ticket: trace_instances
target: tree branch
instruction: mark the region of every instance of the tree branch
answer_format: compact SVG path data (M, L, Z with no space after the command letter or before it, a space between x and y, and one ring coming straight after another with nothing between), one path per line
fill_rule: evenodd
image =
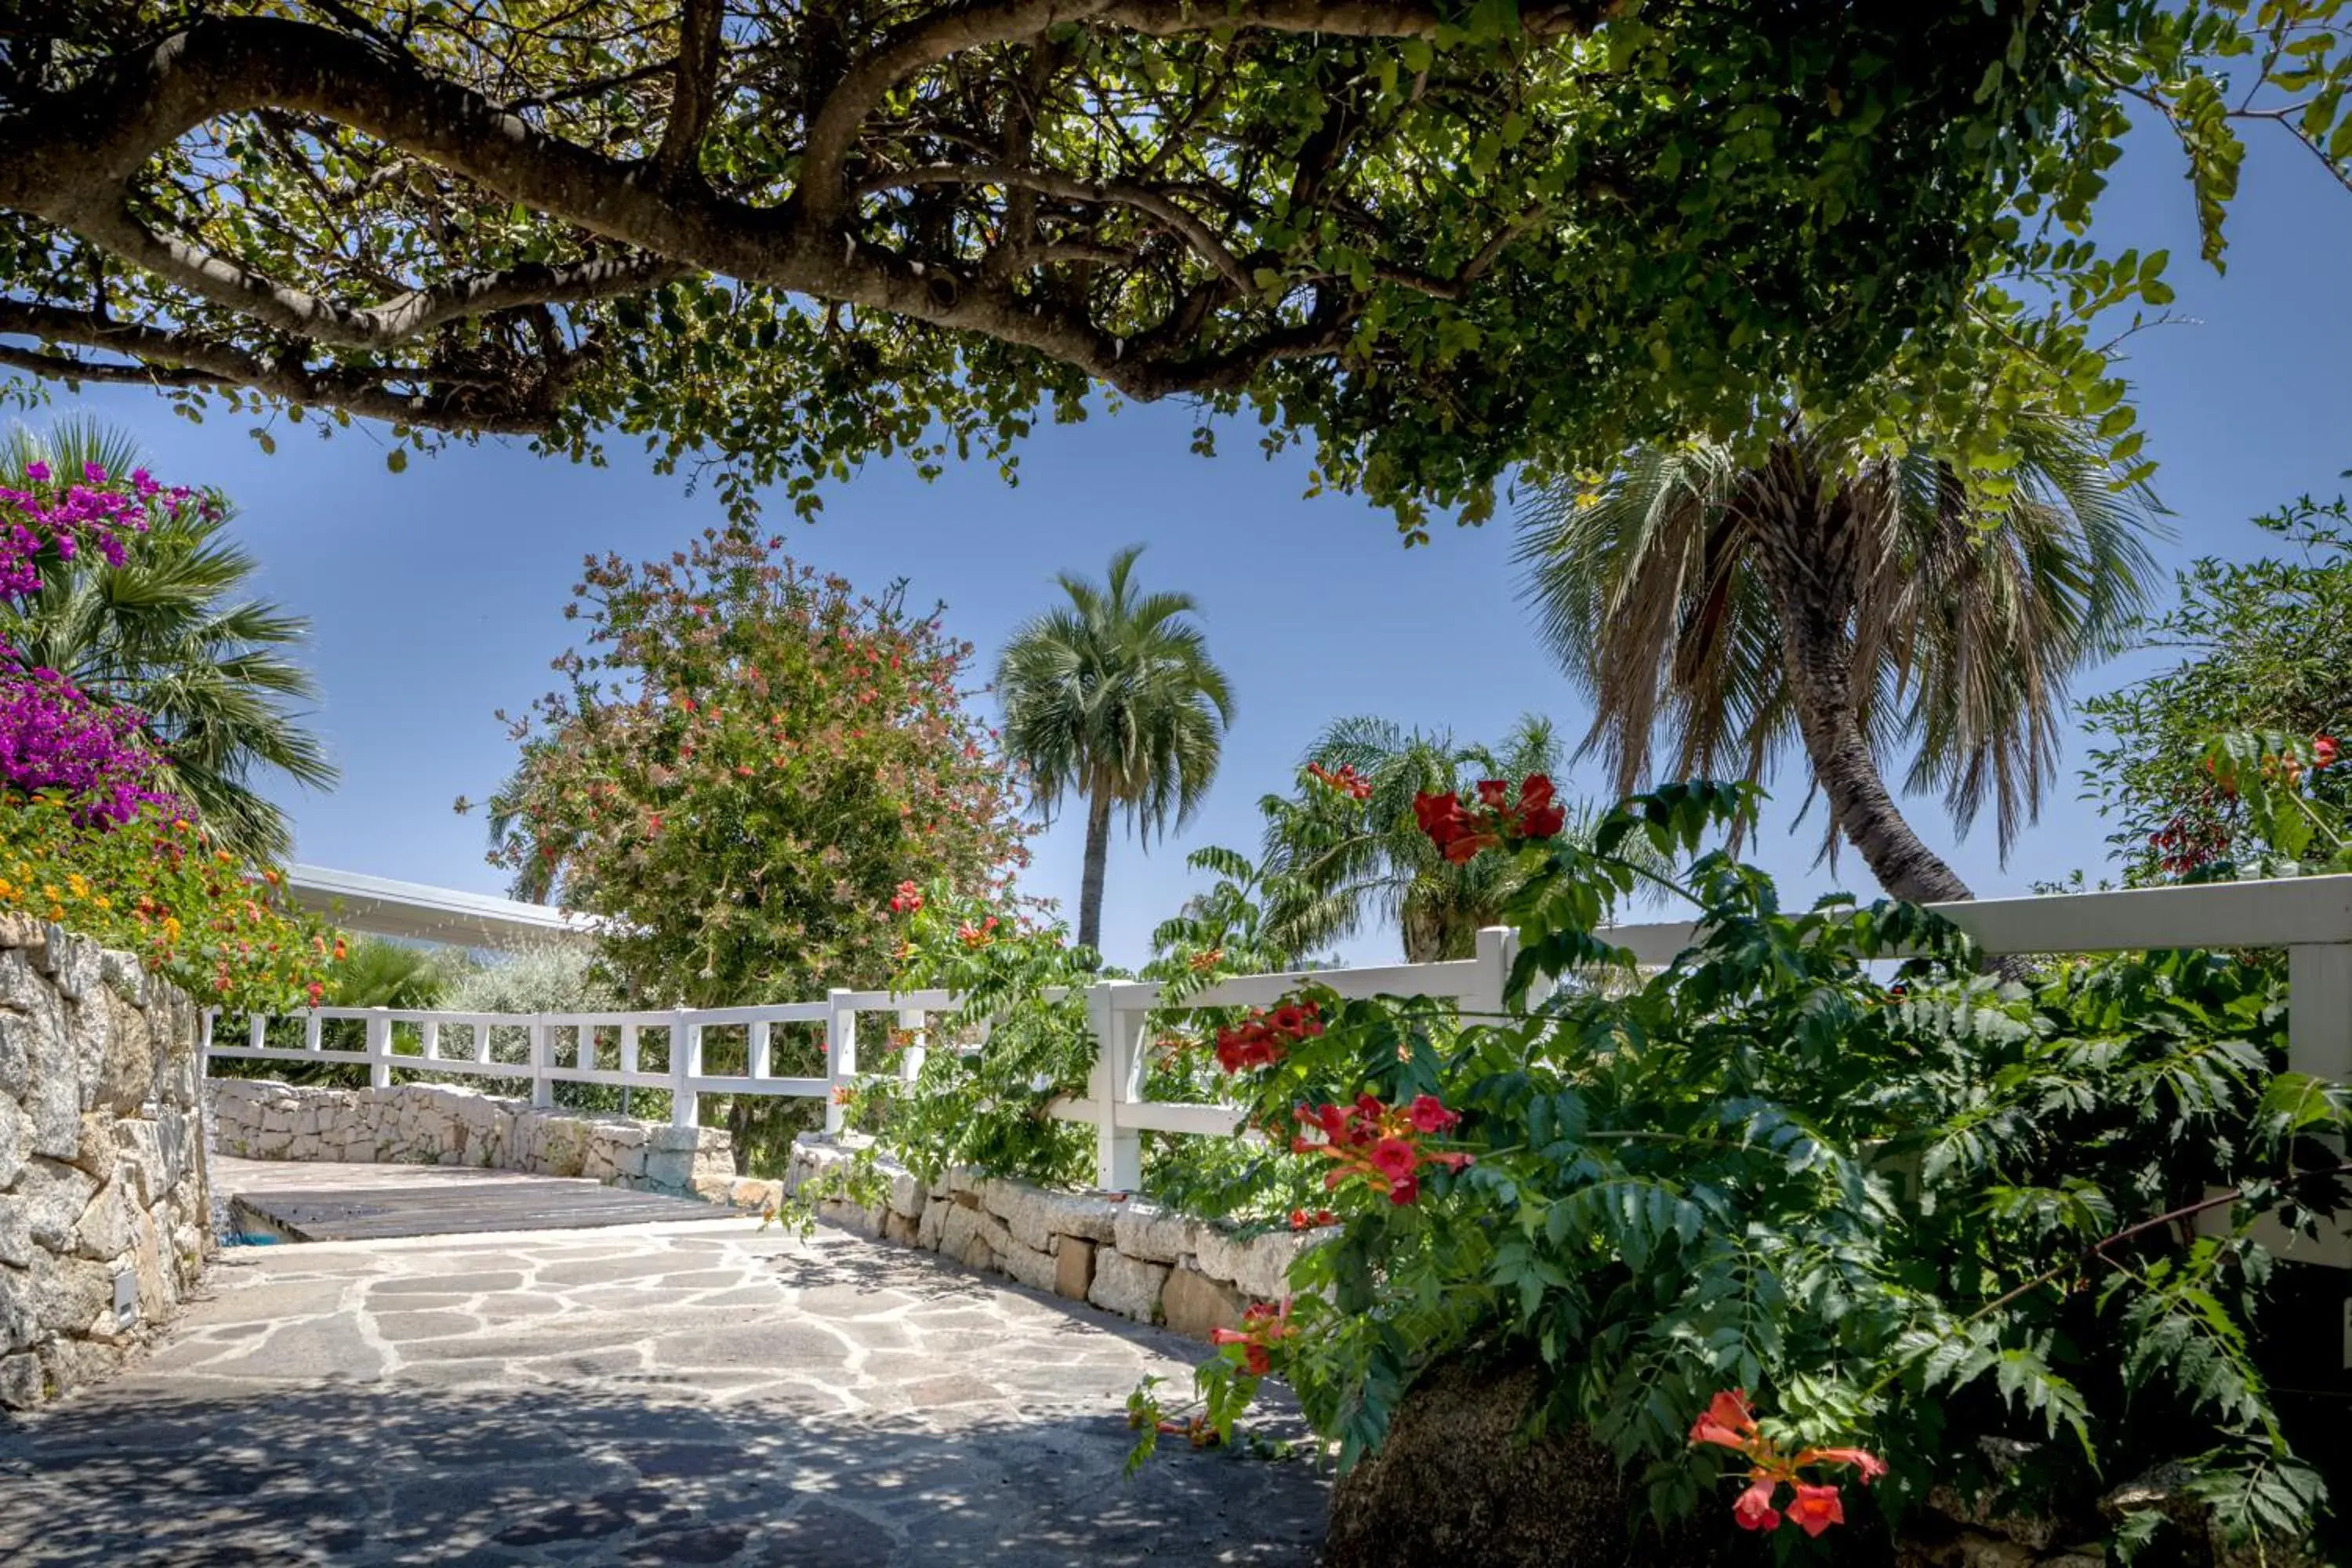
M0 333L133 356L139 363L120 364L0 343L0 362L60 379L172 386L247 387L293 403L338 407L391 423L459 431L542 436L554 428L554 395L574 366L555 365L526 388L453 383L425 394L397 391L395 382L434 383L431 371L394 368L380 371L310 370L296 363L263 358L186 333L115 321L89 312L0 298Z
M75 87L26 99L0 119L0 206L55 224L207 300L311 342L381 349L446 321L498 309L608 298L699 271L991 338L1063 363L1140 400L1239 386L1273 358L1334 351L1346 338L1328 321L1258 332L1214 354L1161 325L1125 337L1095 324L1083 300L1055 300L1015 294L1012 282L864 245L821 218L826 185L845 195L845 157L872 102L908 73L963 48L1030 36L1059 22L1096 18L1161 36L1254 27L1416 37L1437 26L1436 7L1388 3L1313 6L1294 0L1242 0L1238 6L1150 0L982 0L892 37L851 67L820 110L803 150L802 195L781 207L751 206L693 182L664 183L647 163L611 157L550 133L409 58L324 26L270 17L208 17L165 39L98 65ZM156 155L206 121L267 108L315 117L352 129L498 196L638 251L644 258L513 269L415 291L363 310L332 303L140 226L125 204ZM1211 308L1226 289L1249 289L1248 272L1211 227L1160 191L1031 171L959 167L919 179L1012 182L1062 199L1130 206L1173 229L1216 273ZM316 401L322 394L281 361L229 366L216 348L173 335L141 346L106 345ZM1526 31L1570 31L1605 14L1604 4L1523 11ZM501 411L508 420L541 420L543 383L529 392L532 408ZM387 396L380 384L368 395L371 412ZM1179 310L1199 320L1197 292ZM384 417L423 418L408 406Z
M684 0L680 26L680 45L670 110L654 163L667 182L694 174L700 144L717 103L725 0Z
M578 303L631 294L692 274L693 268L654 258L599 258L562 265L531 264L406 291L373 307L350 307L287 286L173 237L156 235L120 208L111 217L93 216L77 228L120 258L206 300L323 345L384 348L404 343L446 322L526 305Z
M929 184L996 184L1024 189L1059 199L1096 205L1125 205L1156 218L1179 236L1202 258L1237 287L1247 291L1253 285L1248 272L1206 224L1160 191L1150 187L1117 182L1087 182L1050 170L1017 167L1002 163L935 165L877 174L858 184L860 194Z
M1352 4L1325 5L1307 0L982 0L974 5L904 27L850 67L813 119L804 152L800 206L814 224L831 225L843 211L845 164L869 112L895 84L958 53L989 45L1035 38L1055 26L1095 19L1157 37L1255 31L1326 33L1350 37L1435 38L1447 17L1438 5L1395 0L1356 0ZM1522 7L1519 29L1538 38L1580 34L1631 5L1631 0L1575 0L1571 3Z

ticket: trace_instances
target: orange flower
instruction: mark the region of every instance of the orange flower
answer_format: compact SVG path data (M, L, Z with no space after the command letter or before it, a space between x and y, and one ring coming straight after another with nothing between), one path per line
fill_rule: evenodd
M1751 1531L1769 1531L1778 1529L1781 1516L1771 1505L1777 1483L1769 1479L1759 1479L1742 1492L1733 1505L1734 1519L1741 1528Z
M1690 1442L1714 1444L1744 1451L1759 1431L1744 1390L1718 1392L1692 1429Z
M1795 1487L1795 1497L1788 1508L1786 1517L1811 1536L1817 1537L1829 1527L1844 1522L1841 1497L1835 1486L1798 1483Z

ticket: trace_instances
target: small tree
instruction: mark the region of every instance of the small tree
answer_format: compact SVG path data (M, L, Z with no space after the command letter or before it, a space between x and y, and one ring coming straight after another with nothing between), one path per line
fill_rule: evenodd
M2204 556L2179 574L2176 604L2137 627L2149 644L2182 655L2172 668L2084 703L2088 727L2107 742L2092 750L2083 783L2116 829L2108 837L2130 883L2163 881L2246 853L2251 819L2242 801L2222 789L2206 761L2217 736L2250 731L2341 738L2352 730L2352 524L2345 500L2321 504L2307 497L2254 521L2288 548L2285 555L2245 563ZM2339 805L2352 802L2352 770L2322 770L2311 783L2318 795Z
M632 990L657 1004L704 1005L807 1000L834 986L878 985L888 981L898 941L888 906L900 882L940 880L972 892L999 889L1025 858L1013 779L961 700L972 649L944 636L939 616L909 613L900 584L873 598L777 553L778 540L711 530L669 559L630 565L613 556L591 560L569 613L589 620L588 647L556 661L570 682L517 725L521 763L492 801L493 862L512 871L518 889L607 918L606 959ZM728 1122L756 1158L789 1134L792 1108L747 1101L732 1108Z

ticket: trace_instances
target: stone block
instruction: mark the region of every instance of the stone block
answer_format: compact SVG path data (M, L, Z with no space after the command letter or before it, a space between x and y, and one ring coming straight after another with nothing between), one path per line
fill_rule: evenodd
M737 1177L729 1184L727 1201L736 1207L755 1210L765 1210L775 1206L781 1200L782 1184L750 1178Z
M894 1209L886 1209L883 1215L883 1231L884 1238L897 1245L911 1247L917 1244L919 1222Z
M95 942L70 935L53 924L48 930L45 945L47 972L58 994L68 1001L80 1001L102 984L102 951Z
M1100 1243L1113 1240L1116 1218L1123 1205L1097 1196L1046 1191L1024 1183L997 1179L985 1183L979 1193L982 1206L1002 1218L1016 1242L1039 1250L1048 1249L1053 1235L1072 1235Z
M1057 1295L1074 1300L1086 1300L1092 1284L1097 1251L1096 1243L1075 1237L1067 1237L1055 1255L1056 1265L1054 1289Z
M30 1153L29 1126L16 1100L5 1093L0 1093L0 1193L5 1193L16 1181Z
M29 1352L0 1356L0 1408L26 1410L42 1402L45 1390L45 1377L38 1357Z
M1248 1303L1234 1287L1213 1280L1190 1266L1175 1265L1160 1290L1161 1319L1171 1331L1205 1342L1214 1329L1237 1327Z
M671 1151L667 1152L649 1150L646 1152L644 1171L637 1179L643 1186L655 1190L684 1194L693 1178L693 1158L689 1152Z
M1118 1251L1132 1260L1173 1264L1193 1249L1193 1233L1200 1223L1188 1216L1149 1204L1131 1200L1118 1205L1112 1238Z
M35 1252L28 1216L24 1206L5 1194L0 1194L0 1266L14 1269L29 1269L34 1260Z
M1048 1292L1055 1290L1058 1282L1057 1267L1055 1259L1044 1251L1024 1245L1008 1236L1006 1247L999 1253L999 1267L1018 1282L1031 1289Z
M122 1351L106 1342L92 1340L63 1338L49 1341L37 1349L47 1384L53 1394L101 1381L110 1375L121 1365Z
M927 1204L918 1224L915 1246L927 1250L940 1250L946 1217L956 1206L951 1201L941 1198L934 1198Z
M100 1261L111 1261L131 1249L134 1237L133 1212L122 1183L109 1183L95 1194L74 1225L75 1250L78 1256Z
M960 1258L964 1254L971 1239L977 1234L978 1210L958 1204L949 1205L942 1223L939 1248L949 1256Z
M69 1163L37 1156L28 1163L5 1202L22 1217L32 1244L45 1251L62 1254L72 1250L76 1225L100 1191L99 1182Z
M1244 1295L1261 1300L1277 1300L1293 1292L1286 1277L1290 1263L1302 1253L1327 1237L1313 1232L1275 1231L1243 1239L1212 1225L1201 1224L1195 1229L1194 1260L1201 1272L1214 1279L1230 1282Z
M919 1217L925 1208L929 1194L926 1184L910 1172L897 1170L891 1173L888 1206L896 1213L909 1219Z
M1169 1266L1133 1259L1118 1250L1097 1252L1093 1279L1087 1299L1094 1305L1145 1323L1157 1321L1161 1291L1171 1271Z
M723 1129L667 1126L648 1128L646 1142L650 1149L667 1152L695 1152L707 1147L731 1152L731 1136Z

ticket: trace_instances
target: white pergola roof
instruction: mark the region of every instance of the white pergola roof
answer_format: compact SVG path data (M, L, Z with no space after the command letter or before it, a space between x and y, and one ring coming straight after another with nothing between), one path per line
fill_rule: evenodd
M328 917L345 929L375 935L468 947L500 948L551 941L584 940L593 934L595 921L550 906L297 863L288 868L288 888L297 904Z

